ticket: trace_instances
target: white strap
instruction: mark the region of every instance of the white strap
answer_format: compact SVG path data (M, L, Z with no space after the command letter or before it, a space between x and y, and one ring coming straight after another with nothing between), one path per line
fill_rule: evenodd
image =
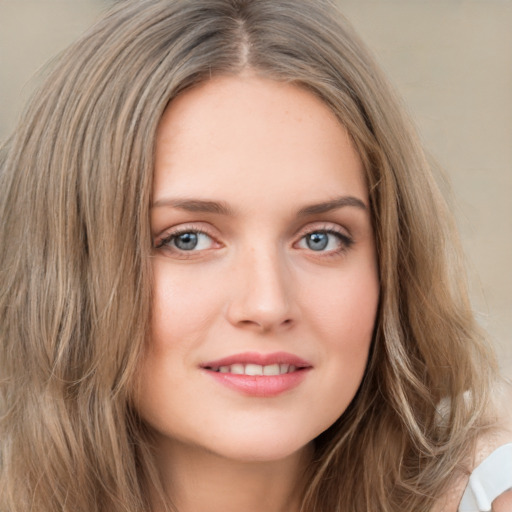
M459 512L487 512L491 511L492 505L492 501L506 491L512 488L512 443L508 443L500 447L490 454L473 472L470 477L459 507Z

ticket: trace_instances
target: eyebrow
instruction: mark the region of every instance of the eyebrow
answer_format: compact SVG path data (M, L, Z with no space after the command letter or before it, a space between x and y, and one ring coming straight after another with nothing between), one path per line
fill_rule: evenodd
M298 213L298 217L302 217L310 215L325 213L344 207L354 207L366 211L367 207L361 199L351 196L342 196L332 200L320 203L308 205L300 209Z
M228 204L222 201L216 201L193 199L162 199L154 202L151 207L153 208L158 207L169 207L176 208L191 212L213 213L223 215L233 215L233 210L228 205Z
M191 212L211 213L229 216L233 216L234 212L228 204L222 201L214 201L208 200L179 198L175 199L165 198L156 201L152 204L151 208L166 207L176 208ZM342 196L329 201L308 205L300 209L297 214L297 217L303 217L311 215L325 213L344 207L354 207L366 211L367 207L362 200L353 196Z

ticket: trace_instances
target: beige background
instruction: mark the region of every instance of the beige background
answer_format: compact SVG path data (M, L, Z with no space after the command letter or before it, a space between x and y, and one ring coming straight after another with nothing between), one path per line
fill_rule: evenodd
M454 205L469 263L473 302L481 323L486 327L499 351L501 365L508 376L512 377L512 46L512 0L338 0L342 9L374 51L408 105L429 151L447 172L451 180L455 197ZM47 60L71 41L92 22L111 1L107 0L0 0L0 140L4 140L14 124L23 105L37 81L33 76Z

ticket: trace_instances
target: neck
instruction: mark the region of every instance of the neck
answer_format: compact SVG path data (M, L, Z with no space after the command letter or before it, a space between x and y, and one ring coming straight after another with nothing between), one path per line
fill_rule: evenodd
M304 470L311 458L312 447L308 446L284 459L273 461L240 461L225 458L202 449L173 441L162 446L159 444L156 459L157 468L161 476L164 494L169 497L178 512L254 512L298 512L304 485ZM153 507L154 512L160 512L159 507Z

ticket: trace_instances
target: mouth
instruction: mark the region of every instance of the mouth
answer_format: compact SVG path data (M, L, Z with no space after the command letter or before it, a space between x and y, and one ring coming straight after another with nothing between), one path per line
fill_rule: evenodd
M285 363L277 364L279 363L267 365L235 363L231 365L215 366L210 367L206 366L205 369L215 372L222 373L227 373L237 375L242 375L257 376L261 375L270 376L274 376L286 374L294 372L300 369L294 365Z
M200 368L222 385L248 396L270 397L275 396L296 387L303 381L307 374L313 367L310 363L292 354L280 352L271 354L247 353L237 354L221 359L201 364Z
M206 370L223 374L227 373L237 375L262 376L275 376L287 374L306 369L312 368L312 365L307 361L293 354L283 352L279 352L267 354L262 354L255 352L247 352L236 354L220 359L201 364L200 367Z

